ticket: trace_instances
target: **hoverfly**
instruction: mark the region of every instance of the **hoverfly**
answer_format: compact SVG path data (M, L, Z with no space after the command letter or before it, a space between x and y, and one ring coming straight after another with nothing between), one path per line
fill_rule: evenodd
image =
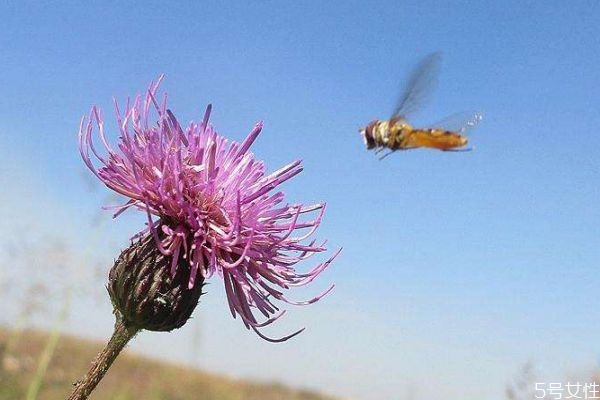
M467 133L481 121L483 114L476 112L469 112L456 114L426 128L416 128L407 122L406 117L417 109L426 99L435 85L441 64L441 53L433 53L426 57L413 72L393 114L389 120L375 120L359 130L368 149L375 149L376 154L386 149L390 150L379 159L381 159L398 150L407 150L419 148L431 148L446 151L470 151L472 148L464 148L468 142Z

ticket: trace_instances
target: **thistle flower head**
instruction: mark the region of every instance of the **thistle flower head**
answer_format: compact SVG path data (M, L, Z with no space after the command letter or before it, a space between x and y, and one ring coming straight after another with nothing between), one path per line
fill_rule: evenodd
M107 187L130 199L116 210L115 216L132 207L147 213L148 227L138 235L151 234L160 253L171 258L170 271L174 277L178 268L189 268L187 285L189 289L216 274L223 280L231 312L234 318L239 315L245 326L267 340L282 341L298 334L301 330L280 339L270 339L258 330L281 317L285 311L280 311L274 300L300 305L313 303L329 292L334 286L308 301L294 302L284 296L283 290L310 283L328 266L338 253L304 273L296 272L295 265L307 257L326 250L324 245L309 239L320 224L326 204L305 205L284 203L284 192L275 190L280 185L302 171L301 161L296 161L266 175L264 162L255 159L249 148L261 131L263 123L258 123L241 144L229 141L218 134L208 122L211 109L209 104L202 122L192 122L184 129L166 103L166 97L156 98L161 78L150 86L145 97L138 96L121 111L115 101L120 137L117 149L112 148L105 136L103 119L99 110L94 106L88 118L82 118L79 134L79 148L85 164ZM106 154L97 150L91 138L96 130ZM265 317L261 322L257 317L257 312Z

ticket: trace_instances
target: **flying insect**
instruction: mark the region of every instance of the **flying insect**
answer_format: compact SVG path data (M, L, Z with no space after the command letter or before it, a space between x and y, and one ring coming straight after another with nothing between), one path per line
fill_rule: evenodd
M469 151L473 149L464 147L469 143L467 133L482 120L482 114L478 112L465 112L456 114L426 128L415 128L407 120L407 116L418 110L429 96L437 81L441 64L441 53L433 53L423 59L411 75L407 85L391 117L386 120L373 120L365 127L359 129L368 150L373 149L378 153L384 150L389 151L379 158L381 159L398 150L409 150L419 148L430 148L445 151Z

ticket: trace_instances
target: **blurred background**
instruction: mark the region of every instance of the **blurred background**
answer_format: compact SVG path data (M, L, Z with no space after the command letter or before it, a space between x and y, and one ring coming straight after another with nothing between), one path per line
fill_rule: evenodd
M221 134L240 142L259 119L266 125L252 150L272 171L300 157L306 170L283 187L290 202L327 202L327 211L317 237L327 239L332 252L343 245L343 253L312 287L289 294L294 299L306 299L335 282L335 291L310 307L292 307L284 318L264 333L277 337L305 325L304 334L277 346L263 341L230 316L221 281L212 279L190 324L170 334L143 332L130 343L131 351L237 378L280 383L353 399L503 399L506 388L527 362L535 366L538 382L588 380L597 367L600 353L597 289L600 257L600 97L600 3L594 1L558 2L426 1L368 2L172 2L3 2L0 6L0 251L0 323L8 330L49 329L59 321L62 332L107 341L114 321L105 287L107 272L119 252L146 222L142 213L128 212L115 220L100 206L121 203L84 168L76 145L80 119L96 104L103 109L111 141L116 141L112 97L123 104L163 73L170 106L183 123L201 119L208 102L213 103L212 123ZM357 129L373 119L390 117L407 75L418 61L433 51L443 51L443 67L432 102L411 121L419 127L461 110L480 110L485 118L471 136L474 152L452 153L423 150L396 153L382 161L366 150ZM317 260L299 266L308 270Z

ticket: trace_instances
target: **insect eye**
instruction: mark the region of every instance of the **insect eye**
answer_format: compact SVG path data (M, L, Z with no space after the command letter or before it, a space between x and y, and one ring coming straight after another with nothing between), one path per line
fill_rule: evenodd
M373 135L372 128L371 124L364 129L364 132L363 137L366 147L367 145L367 149L371 149L371 148L375 147L375 141Z
M361 133L363 137L363 141L366 146L369 147L370 138L369 137L366 132L366 131L361 132Z

